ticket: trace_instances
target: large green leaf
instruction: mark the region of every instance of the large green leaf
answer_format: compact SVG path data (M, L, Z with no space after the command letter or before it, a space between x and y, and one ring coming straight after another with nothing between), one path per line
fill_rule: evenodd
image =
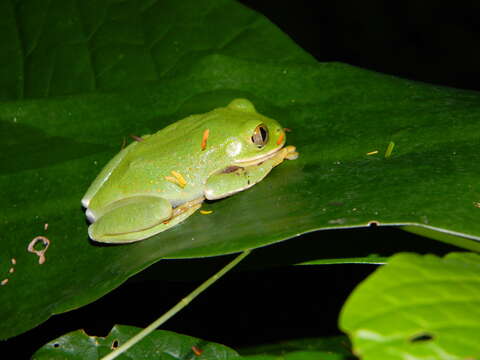
M403 253L393 256L387 264L360 284L347 301L342 311L340 325L351 337L355 353L365 360L402 359L476 359L480 357L480 309L480 256L472 253L452 253L443 258L430 255L423 256Z
M1 3L1 8L15 20L7 24L0 52L9 56L8 69L2 69L2 98L10 100L0 103L0 187L2 191L0 263L8 283L0 290L0 339L12 336L33 327L53 314L79 307L98 298L162 257L197 257L225 254L278 242L316 229L360 227L375 221L384 224L417 224L474 239L480 238L478 177L480 96L476 93L420 84L335 63L317 64L264 18L229 0L140 2L132 1L119 2L52 2L45 9L42 2ZM251 99L260 111L292 129L287 142L297 145L301 158L282 164L258 185L238 195L205 205L214 212L210 215L196 214L180 225L149 240L125 246L101 246L89 242L86 231L87 225L79 200L101 167L119 150L127 134L147 134L190 114L208 111L241 96ZM43 266L26 247L36 235L46 235L51 241ZM396 144L390 157L382 156L391 140ZM16 259L13 273L8 273L12 258ZM325 246L341 246L325 241ZM375 156L365 154L377 149Z

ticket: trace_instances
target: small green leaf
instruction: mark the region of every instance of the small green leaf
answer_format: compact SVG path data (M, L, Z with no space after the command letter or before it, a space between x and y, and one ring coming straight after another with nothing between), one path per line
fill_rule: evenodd
M220 360L239 359L238 354L233 350L223 345L218 344L164 330L157 330L124 353L117 359L168 360ZM38 360L46 359L51 360L59 359L70 360L97 360L109 353L140 331L141 329L129 326L115 325L107 337L100 337L88 336L84 331L75 331L60 337L46 344L34 354L33 359Z
M404 253L393 256L386 265L378 270L357 287L344 306L340 319L340 326L351 338L355 353L365 360L425 359L452 360L476 359L480 357L480 256L472 253L452 253L443 258L430 255L424 256Z

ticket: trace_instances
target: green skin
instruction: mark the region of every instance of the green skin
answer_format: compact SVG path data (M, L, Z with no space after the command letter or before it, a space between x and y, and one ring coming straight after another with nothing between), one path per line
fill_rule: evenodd
M172 124L152 135L144 136L123 149L105 166L84 195L82 203L87 209L86 214L91 223L87 232L92 240L108 243L128 243L148 238L177 224L195 212L205 199L213 200L229 196L252 186L260 181L277 165L285 159L296 159L298 155L293 146L283 147L285 143L285 132L279 123L256 112L252 103L245 99L235 99L226 107L218 108L204 114L193 115ZM268 138L257 136L257 144L252 137L259 125L268 128ZM182 176L186 184L176 179L172 171ZM202 143L206 129L210 132L208 138Z

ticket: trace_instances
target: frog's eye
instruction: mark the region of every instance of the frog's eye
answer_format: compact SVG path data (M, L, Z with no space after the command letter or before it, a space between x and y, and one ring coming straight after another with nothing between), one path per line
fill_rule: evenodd
M258 147L260 148L264 146L267 142L269 137L268 128L263 124L259 124L255 129L251 138L252 142Z

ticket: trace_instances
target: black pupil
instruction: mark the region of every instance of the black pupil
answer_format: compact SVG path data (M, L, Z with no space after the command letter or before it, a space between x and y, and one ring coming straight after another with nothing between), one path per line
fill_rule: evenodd
M265 128L266 127L261 126L260 128L260 132L263 144L264 142L265 144L267 137L267 132Z
M260 125L256 127L254 132L251 138L252 142L260 148L264 146L267 143L268 139L268 131L267 127L263 125Z

